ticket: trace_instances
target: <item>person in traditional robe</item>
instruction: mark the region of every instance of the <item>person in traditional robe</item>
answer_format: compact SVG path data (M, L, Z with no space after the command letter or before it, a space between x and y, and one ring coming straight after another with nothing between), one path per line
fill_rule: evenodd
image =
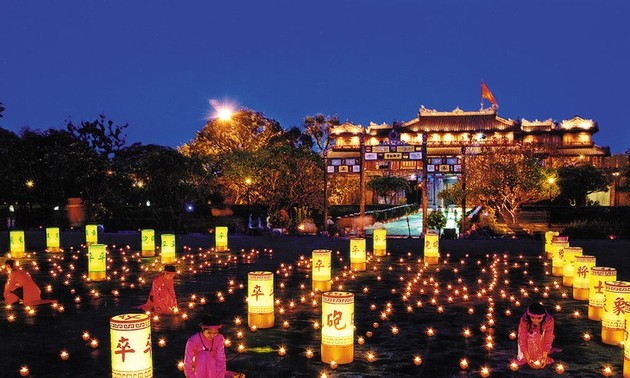
M4 295L5 304L11 305L21 300L24 305L31 306L54 302L54 300L41 300L41 290L33 280L29 273L18 268L15 260L9 259L5 261L5 268L8 274L8 278L5 284L3 293Z
M176 313L178 309L177 301L174 288L174 278L176 274L176 268L172 265L165 265L161 275L157 277L153 280L152 285L147 302L138 307L144 311L154 312L159 314L166 313Z
M233 372L226 372L226 358L224 346L224 337L218 332L222 326L219 318L213 315L205 315L199 325L201 330L188 338L185 349L184 364L184 373L187 378L223 378L227 376L234 376Z
M552 343L554 339L554 320L543 305L539 303L533 303L528 306L526 311L520 319L518 330L518 348L517 363L520 365L528 364L532 369L542 369L547 365L555 362L549 355L552 351Z

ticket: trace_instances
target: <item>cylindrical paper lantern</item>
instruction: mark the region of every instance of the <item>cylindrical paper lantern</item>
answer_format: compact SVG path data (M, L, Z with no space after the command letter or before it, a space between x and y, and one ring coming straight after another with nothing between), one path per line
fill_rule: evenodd
M176 256L176 242L174 234L161 234L161 248L160 259L163 264L170 264L175 262Z
M605 298L603 309L602 324L602 334L601 339L603 343L611 345L619 345L624 340L625 324L625 317L628 312L628 307L630 304L630 282L624 281L605 281L605 288L604 292Z
M439 234L429 230L425 236L424 243L424 259L425 263L430 265L439 263Z
M258 328L270 328L274 326L275 317L274 314L274 277L272 272L262 271L248 272L248 323L249 327L255 326Z
M339 364L345 364L353 362L354 352L354 294L347 292L328 292L322 294L321 358L322 362L327 363L334 361Z
M107 262L106 245L102 244L92 244L88 246L88 278L93 281L102 281L106 279L106 270Z
M60 252L60 229L57 227L47 227L46 230L46 236L47 250L50 252Z
M386 229L373 229L373 251L375 256L385 256L386 254L387 234Z
M573 299L586 301L589 297L589 289L590 269L596 265L596 257L589 255L578 256L575 257L574 267L573 288Z
M569 247L563 249L564 253L563 258L564 262L563 267L563 286L569 287L573 286L574 268L574 264L576 256L582 255L583 252L581 247Z
M552 257L552 243L553 237L557 236L560 234L556 231L546 231L545 234L545 241L544 250L546 258L547 259L551 259Z
M363 238L350 238L350 264L351 270L356 271L366 271L366 240Z
M143 229L141 232L141 239L142 257L151 257L155 255L155 231L152 229Z
M228 227L222 226L218 227L216 227L215 232L215 247L216 251L220 252L227 251L228 247Z
M564 248L570 247L568 237L555 236L552 241L552 276L556 276L559 277L563 275L564 259L563 260Z
M18 230L11 230L10 233L10 253L12 258L23 258L25 253L25 235L24 231Z
M153 378L151 330L149 315L142 313L116 315L110 319L110 334L112 378L134 377Z
M98 225L88 224L85 229L86 235L86 244L98 244Z
M601 321L603 314L603 309L605 297L604 296L604 281L616 281L617 277L617 269L610 267L592 267L590 271L589 282L589 298L588 317L590 320Z
M312 287L313 291L327 292L331 290L331 257L332 251L323 249L312 250Z
M630 378L630 314L626 314L626 323L625 334L624 351L623 374L623 378Z

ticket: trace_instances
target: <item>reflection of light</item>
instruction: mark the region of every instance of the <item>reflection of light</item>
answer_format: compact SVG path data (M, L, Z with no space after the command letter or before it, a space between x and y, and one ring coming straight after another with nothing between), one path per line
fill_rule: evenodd
M186 207L186 211L189 212L193 212L194 210L194 205L190 204L187 204Z

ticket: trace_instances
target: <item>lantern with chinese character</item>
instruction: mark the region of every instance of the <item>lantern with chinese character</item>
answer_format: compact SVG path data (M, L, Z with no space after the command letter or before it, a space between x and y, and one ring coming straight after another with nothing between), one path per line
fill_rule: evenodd
M626 322L624 346L623 374L623 378L630 378L630 314L626 314Z
M439 234L432 231L428 231L424 239L424 262L430 265L439 263Z
M552 276L556 276L559 277L563 276L564 258L564 249L570 247L568 237L557 236L552 238Z
M601 321L603 314L603 307L605 298L604 295L604 281L616 281L617 277L617 272L615 268L607 267L592 267L590 271L589 284L589 298L588 317L590 320Z
M12 230L14 231L10 231L10 253L13 258L23 258L25 251L25 238L24 231L16 230Z
M331 290L331 257L332 251L323 249L312 250L312 287L313 291L327 292Z
M113 377L138 377L149 378L153 377L152 354L152 349L150 319L147 314L141 313L139 314L124 314L115 316L110 319L111 361Z
M350 238L350 264L351 270L356 271L366 271L366 240L363 238Z
M102 281L106 279L106 268L107 262L106 245L102 244L92 244L88 246L88 278L93 281Z
M373 229L373 251L375 256L385 256L386 254L387 234L385 229Z
M563 258L564 262L563 267L563 286L571 287L573 286L574 270L574 264L576 256L582 255L583 252L581 247L568 247L564 249L564 254Z
M141 239L142 257L151 257L155 255L155 231L152 229L143 229L141 232Z
M160 259L163 264L170 264L175 262L176 254L176 243L174 234L161 234L161 248Z
M625 324L625 316L629 313L630 303L630 282L622 281L606 281L604 293L605 297L603 308L602 325L602 334L601 339L603 343L611 345L618 345L624 340Z
M560 234L558 232L554 231L546 231L545 234L545 243L544 247L545 255L547 259L551 259L552 257L552 243L553 237L557 236Z
M224 226L219 226L221 227L216 227L215 232L215 246L216 251L220 252L227 251L228 247L228 228Z
M274 312L274 277L272 272L262 271L248 272L248 325L250 328L254 326L259 329L273 327L275 319Z
M47 250L50 252L60 252L60 231L58 227L47 227L46 230L46 240Z
M85 229L86 237L86 244L98 244L98 225L88 224Z
M588 300L589 295L589 287L590 269L596 265L596 257L589 255L578 256L575 257L573 283L573 298L577 300L581 300L585 301Z
M321 339L321 359L323 363L330 363L334 361L339 364L343 364L352 363L354 356L354 294L347 292L328 292L322 294L322 316Z

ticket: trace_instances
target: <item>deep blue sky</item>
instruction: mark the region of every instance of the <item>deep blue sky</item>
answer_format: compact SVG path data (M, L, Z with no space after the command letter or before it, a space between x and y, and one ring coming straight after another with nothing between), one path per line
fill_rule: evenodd
M549 119L560 121L577 115L597 121L601 131L595 135L595 142L619 154L630 148L629 118L630 59L630 3L626 0L593 1L579 0L478 1L418 0L292 0L220 1L198 0L175 1L155 0L3 0L0 11L0 100L6 107L0 126L16 131L26 126L36 129L65 128L65 121L93 120L101 112L118 123L129 123L127 141L177 146L193 138L210 112L209 99L226 100L262 112L286 128L300 125L305 115L322 113L360 124L406 121L415 117L420 106L442 110L478 110L481 79L489 86L500 106L499 115L506 118Z

